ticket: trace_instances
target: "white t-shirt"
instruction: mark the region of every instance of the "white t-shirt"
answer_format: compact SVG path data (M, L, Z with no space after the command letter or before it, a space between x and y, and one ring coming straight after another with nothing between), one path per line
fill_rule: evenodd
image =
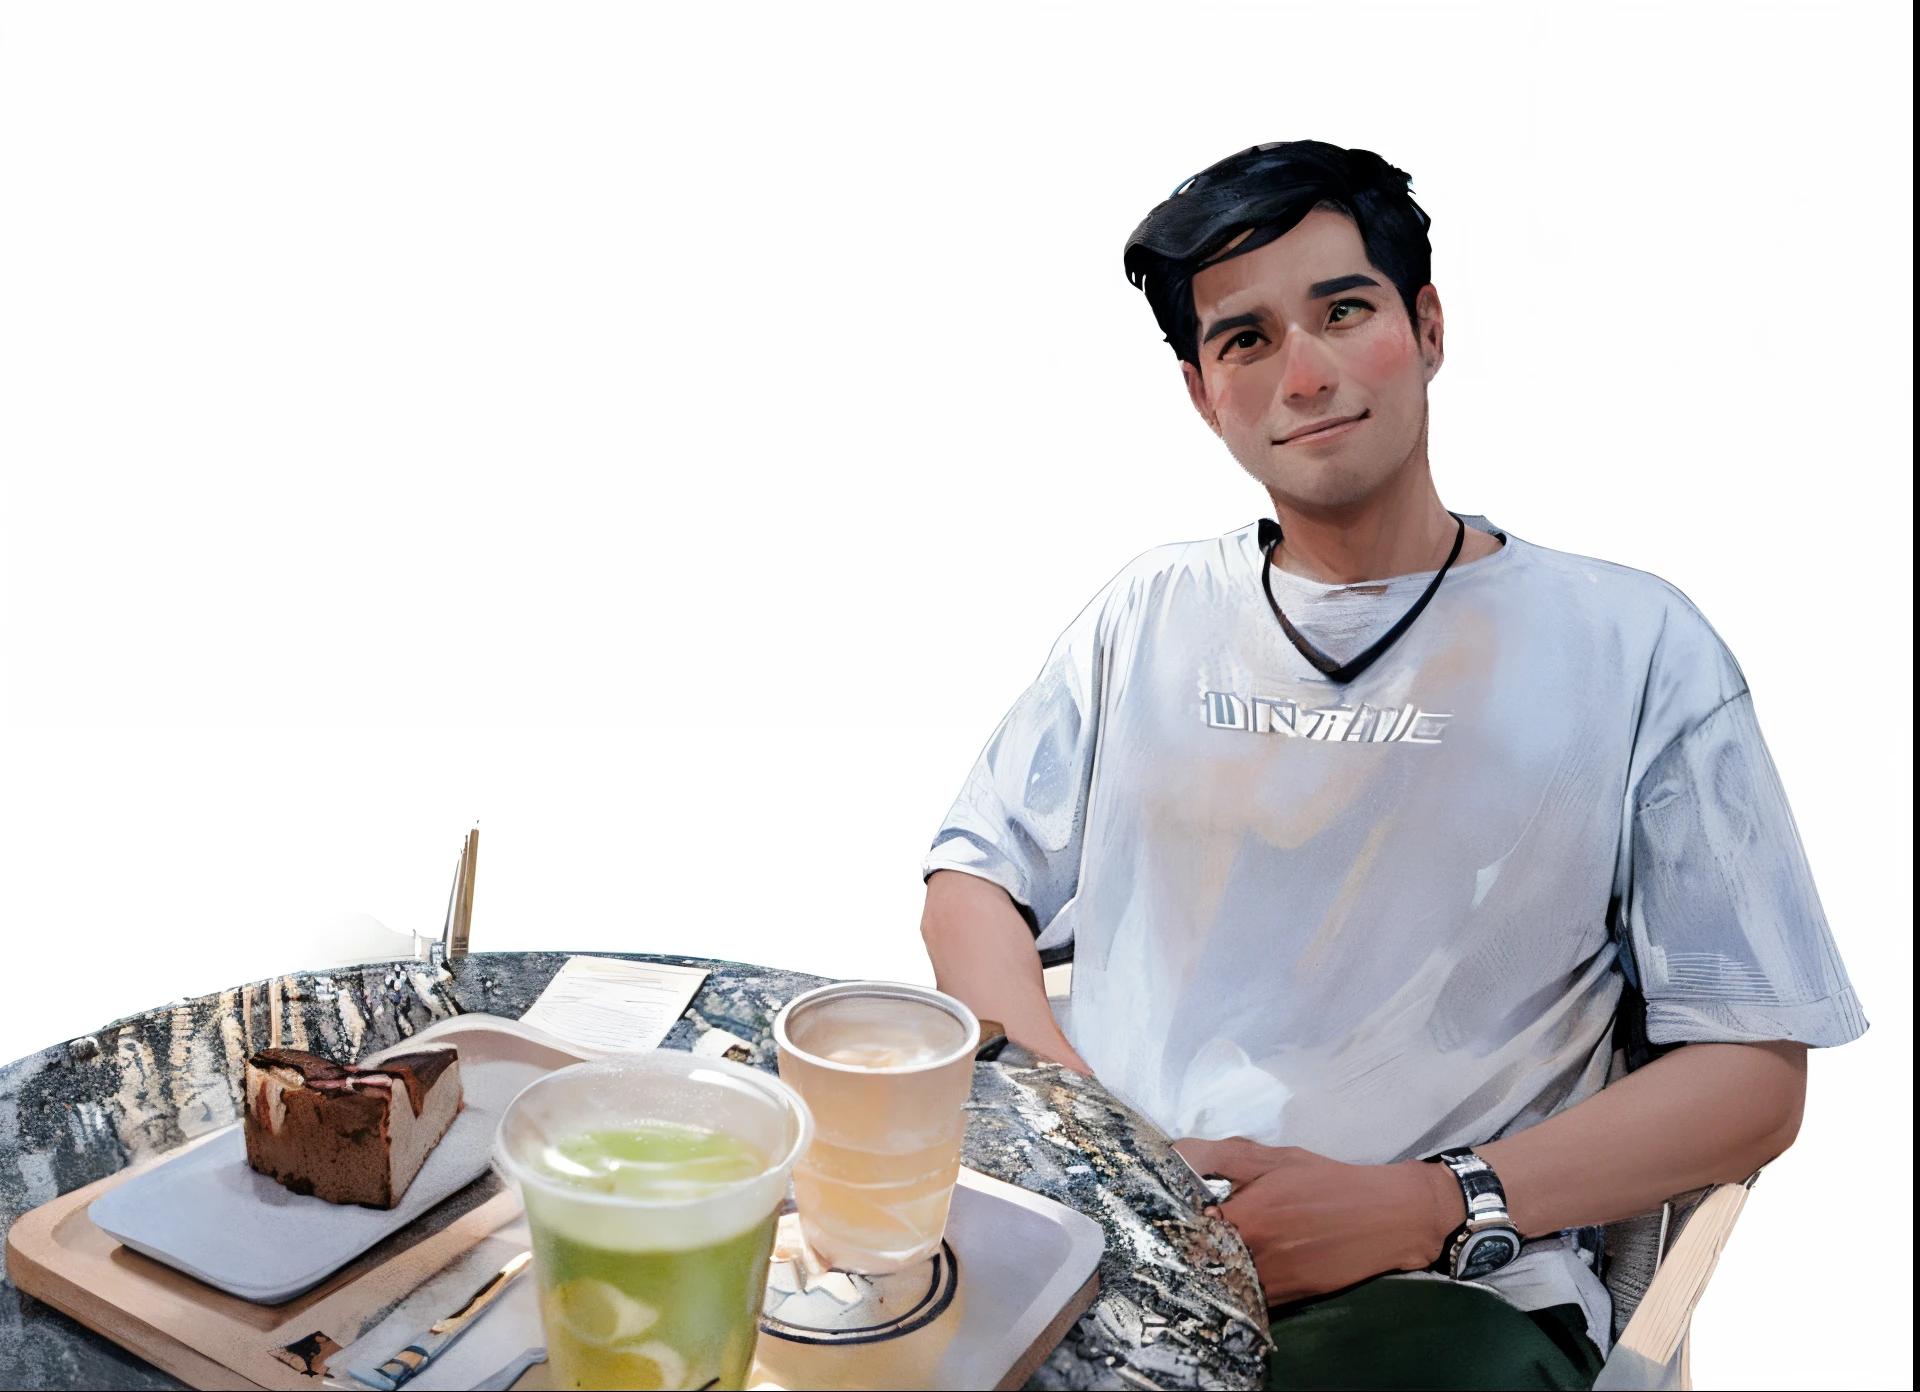
M1264 597L1255 527L1146 552L1111 581L1071 626L983 752L923 865L987 877L1033 914L1040 948L1074 947L1070 1040L1105 1084L1174 1137L1243 1135L1359 1163L1387 1163L1510 1135L1594 1094L1607 1080L1624 981L1638 983L1651 1042L1794 1040L1832 1046L1866 1028L1833 942L1738 666L1702 617L1674 588L1641 572L1533 546L1469 517L1506 540L1496 554L1451 570L1425 612L1380 660L1344 688L1320 676L1287 641ZM1275 597L1307 638L1344 661L1385 631L1421 594L1432 572L1356 588L1318 585L1275 569Z

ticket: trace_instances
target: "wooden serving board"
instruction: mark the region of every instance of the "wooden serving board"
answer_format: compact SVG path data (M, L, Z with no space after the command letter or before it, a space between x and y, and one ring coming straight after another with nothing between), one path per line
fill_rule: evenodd
M178 1151L74 1191L20 1217L7 1236L7 1270L15 1285L182 1380L200 1389L319 1389L328 1357L369 1330L410 1293L520 1217L519 1199L489 1175L375 1247L315 1289L280 1306L262 1306L231 1296L123 1246L91 1222L86 1207L103 1193ZM754 1386L887 1386L889 1371L927 1374L914 1363L939 1359L905 1339L882 1358L863 1348L849 1367L846 1352L771 1348L763 1335L763 1355L785 1354L774 1366L756 1364ZM1026 1346L997 1386L1020 1387L1090 1304L1099 1286L1097 1273L1089 1275L1041 1329L1020 1331ZM957 1305L939 1325L924 1331L919 1340L952 1338L963 1311ZM514 1385L518 1392L532 1392L549 1387L543 1363L532 1368ZM1017 1194L1010 1186L966 1172L962 1184ZM882 1375L878 1381L849 1373Z
M7 1273L16 1286L199 1389L317 1389L328 1353L350 1343L409 1292L522 1213L518 1198L489 1172L366 1251L312 1289L280 1305L258 1305L216 1289L120 1244L91 1221L86 1208L108 1191L224 1133L218 1132L74 1191L19 1217L7 1234ZM366 1062L427 1042L452 1042L472 1061L507 1058L551 1069L579 1061L581 1054L542 1031L500 1017L471 1013L446 1019Z
M60 1197L16 1220L7 1237L7 1271L13 1284L198 1389L311 1389L320 1386L320 1373L307 1371L303 1351L311 1347L318 1367L333 1348L344 1346L394 1304L456 1257L520 1215L519 1199L488 1175L406 1228L392 1235L309 1292L279 1306L262 1306L228 1295L123 1246L90 1222L86 1206L110 1189L179 1152L173 1152Z
M521 1202L489 1172L299 1296L274 1306L249 1303L126 1247L91 1221L87 1206L107 1192L225 1133L219 1132L73 1191L19 1217L6 1235L6 1272L14 1285L198 1389L322 1389L328 1358L379 1324L404 1298L463 1258L475 1269L474 1288L505 1259L507 1238L524 1250L524 1228L492 1242L501 1252L474 1251L521 1217ZM898 1375L937 1386L1020 1386L1095 1298L1101 1237L1095 1224L1038 1196L973 1171L962 1172L960 1187L990 1199L999 1216L975 1221L983 1236L967 1241L963 1196L957 1196L952 1239L963 1249L961 1297L938 1322L892 1346L817 1351L764 1345L752 1382L761 1387L901 1386ZM488 1016L466 1014L421 1032L410 1045L442 1036L475 1058L510 1057L557 1068L580 1057L541 1030ZM1053 1248L1045 1292L1018 1308L999 1309L1017 1283L1004 1267L1007 1261L1026 1264ZM536 1364L514 1384L517 1392L547 1388L546 1365ZM980 1373L982 1356L1005 1374Z

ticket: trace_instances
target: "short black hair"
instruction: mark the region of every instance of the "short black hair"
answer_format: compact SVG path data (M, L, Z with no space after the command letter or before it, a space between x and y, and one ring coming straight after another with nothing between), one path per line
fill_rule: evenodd
M1127 241L1123 262L1130 281L1145 294L1167 341L1181 360L1198 364L1198 326L1191 290L1192 278L1209 263L1249 252L1287 233L1317 206L1331 206L1355 222L1370 262L1391 280L1417 324L1416 296L1431 280L1430 216L1411 197L1411 176L1372 152L1303 140L1258 145L1222 160L1184 182L1139 224ZM1236 236L1251 229L1252 234L1223 256L1220 251Z

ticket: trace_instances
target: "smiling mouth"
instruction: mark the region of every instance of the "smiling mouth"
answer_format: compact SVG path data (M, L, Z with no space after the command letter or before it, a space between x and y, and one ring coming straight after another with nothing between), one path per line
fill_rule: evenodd
M1277 445L1283 445L1313 440L1340 430L1344 427L1366 420L1370 415L1370 411L1364 411L1356 415L1345 416L1300 429L1272 442Z

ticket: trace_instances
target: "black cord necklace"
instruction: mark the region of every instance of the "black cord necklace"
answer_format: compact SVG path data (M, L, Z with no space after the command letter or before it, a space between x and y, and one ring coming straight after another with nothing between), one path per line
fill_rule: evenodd
M1299 632L1280 608L1270 585L1274 551L1284 537L1279 522L1261 518L1258 529L1258 541L1263 553L1262 583L1265 596L1283 631L1304 659L1330 680L1339 684L1349 683L1361 675L1407 631L1431 600L1462 549L1465 529L1464 519L1449 512L1457 522L1457 533L1448 557L1418 600L1381 638L1351 660L1342 664L1316 647Z

